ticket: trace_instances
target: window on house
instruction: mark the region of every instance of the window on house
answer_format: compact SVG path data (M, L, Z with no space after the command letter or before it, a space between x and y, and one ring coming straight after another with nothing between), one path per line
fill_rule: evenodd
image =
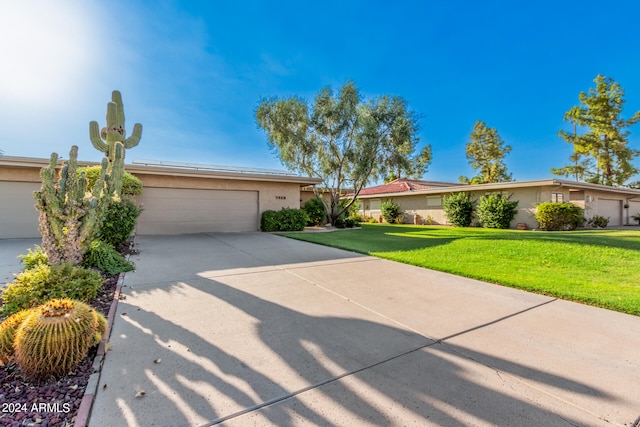
M552 193L551 196L551 201L554 202L563 203L564 201L564 194L562 193Z
M441 196L427 196L426 199L426 204L428 208L441 207L442 205L442 200Z

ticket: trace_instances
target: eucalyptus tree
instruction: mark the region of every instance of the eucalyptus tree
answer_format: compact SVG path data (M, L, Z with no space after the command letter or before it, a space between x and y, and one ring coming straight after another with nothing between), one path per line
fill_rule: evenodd
M505 144L495 128L490 128L482 121L478 120L474 125L473 129L470 135L470 140L466 145L466 156L471 166L479 172L477 176L470 178L463 176L460 177L460 182L464 183L473 184L504 182L512 181L512 174L508 173L506 165L503 159L511 150L510 146Z
M401 149L388 160L388 166L389 172L383 181L387 183L400 178L413 178L417 179L422 177L427 171L432 159L432 149L430 144L425 146L415 155L411 155L415 148L412 144L406 144L407 146Z
M583 92L579 94L580 105L573 107L565 113L565 121L571 121L574 125L573 134L560 129L559 136L574 146L574 153L570 158L573 164L550 170L555 175L569 176L574 175L579 180L612 186L622 185L639 170L631 162L640 152L628 146L628 127L640 121L640 110L629 119L624 119L621 115L625 101L623 88L612 79L599 74L594 80L596 88L590 88L588 93ZM578 134L578 128L586 130L586 133Z
M384 95L364 101L354 82L347 82L336 95L328 86L316 95L313 105L299 97L261 99L255 113L258 126L266 132L269 145L285 166L291 170L322 179L322 184L314 188L315 195L328 194L322 200L328 217L332 224L353 204L361 190L370 182L383 178L393 171L419 171L424 163L422 154L412 156L417 144L418 120L416 114L409 110L407 102L401 97ZM339 202L348 193L347 202Z

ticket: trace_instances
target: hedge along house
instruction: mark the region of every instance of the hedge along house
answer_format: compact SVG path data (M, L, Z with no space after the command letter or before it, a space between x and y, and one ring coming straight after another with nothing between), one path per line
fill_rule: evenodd
M537 205L543 202L570 202L582 208L587 219L597 215L609 218L609 226L617 226L638 224L631 217L640 213L640 190L630 189L554 179L471 185L402 179L398 179L387 184L363 189L357 198L361 201L360 212L364 215L379 219L381 215L380 205L382 201L390 199L399 204L404 213L405 223L424 224L449 224L442 206L442 198L456 192L469 192L476 201L485 194L499 193L518 201L517 213L510 225L513 229L519 224L525 224L527 228L538 228L535 216Z
M170 162L146 161L135 161L141 164L128 164L125 169L142 180L144 193L136 199L145 209L138 220L136 233L141 235L150 234L172 234L208 232L258 231L261 213L266 210L279 210L283 208L300 208L300 187L319 184L319 179L298 176L287 172L262 169L233 168ZM39 190L41 185L40 169L48 164L48 159L0 156L0 220L0 238L18 238L39 237L38 218L33 192ZM79 166L91 166L96 162L79 162Z

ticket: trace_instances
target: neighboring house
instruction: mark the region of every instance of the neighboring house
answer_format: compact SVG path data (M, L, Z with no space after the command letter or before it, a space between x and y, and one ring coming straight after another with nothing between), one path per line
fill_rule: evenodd
M486 194L499 193L518 201L517 213L511 224L512 229L519 223L526 224L527 228L538 228L535 216L537 205L543 202L570 202L582 208L587 219L597 215L609 218L609 226L632 225L637 223L630 217L640 212L640 190L630 189L554 179L471 185L403 179L399 179L386 184L363 189L357 198L361 200L361 214L378 219L381 215L380 206L382 201L390 199L399 204L404 213L406 223L427 224L449 224L442 206L442 198L456 192L470 192L475 200Z
M458 185L453 183L430 181L414 180L398 179L386 184L362 189L359 194L359 198L364 195L373 194L396 193L426 189L437 187L446 187ZM303 206L307 201L316 197L313 186L308 186L301 189L300 205ZM349 193L348 190L343 190L341 198L353 196L353 192ZM326 194L326 197L329 197L327 190L320 195Z
M140 178L143 184L143 194L136 199L145 206L137 225L137 234L169 234L226 231L259 231L261 213L266 210L279 210L283 208L300 208L300 188L320 183L319 179L303 177L280 171L237 168L227 168L164 162L150 162L138 165L125 165L127 171ZM38 237L38 216L33 195L41 187L40 170L49 163L48 159L0 156L0 218L0 238L19 238ZM79 162L79 166L91 165L96 163Z

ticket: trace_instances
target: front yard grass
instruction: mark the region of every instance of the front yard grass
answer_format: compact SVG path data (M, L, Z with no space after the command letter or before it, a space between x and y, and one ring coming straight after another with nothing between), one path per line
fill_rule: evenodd
M362 229L328 233L292 233L285 236L292 238L348 250L525 290L640 316L640 230L585 230L566 232L548 232L424 226L363 224Z

